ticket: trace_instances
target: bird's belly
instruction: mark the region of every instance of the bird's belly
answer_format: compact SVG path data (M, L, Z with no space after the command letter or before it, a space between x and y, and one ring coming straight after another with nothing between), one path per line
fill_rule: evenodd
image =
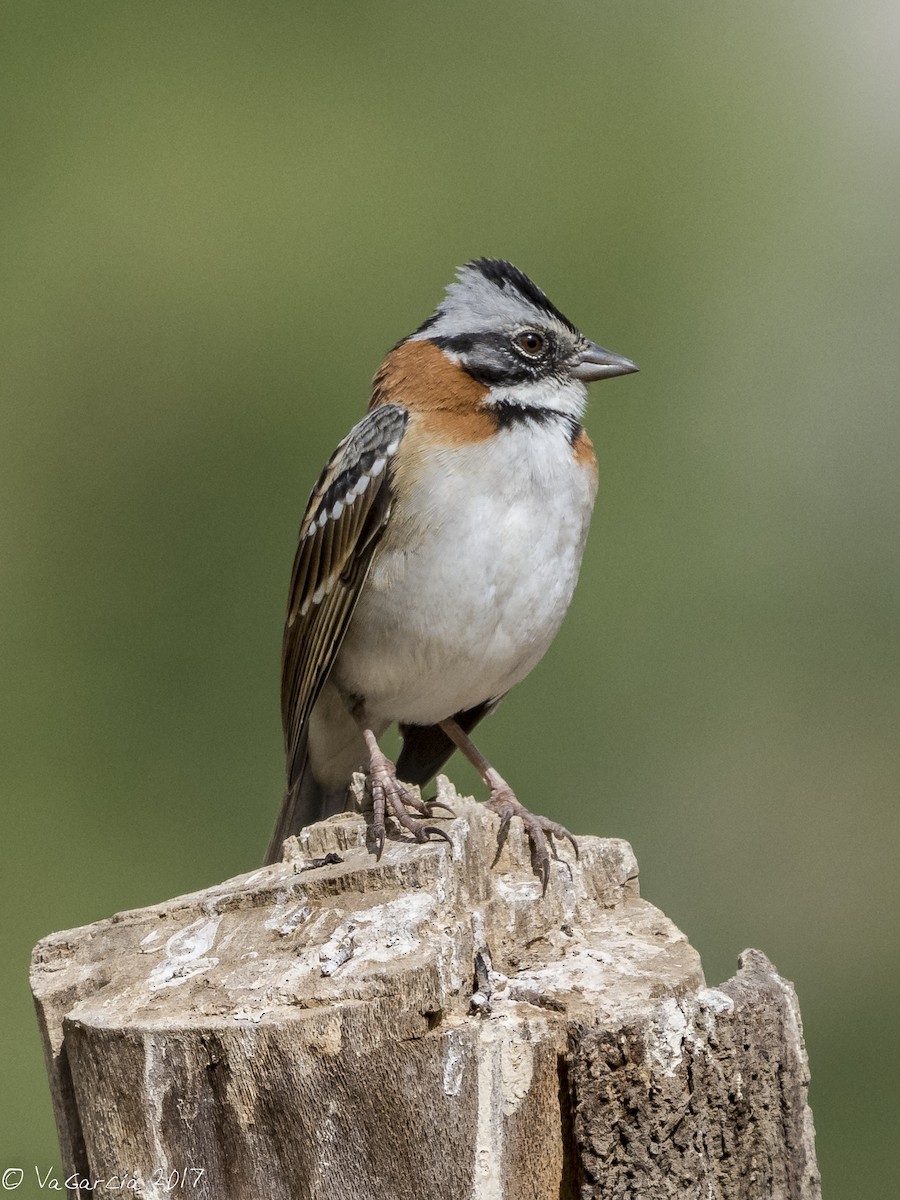
M527 675L545 653L566 612L577 579L594 495L594 478L574 463L569 445L562 437L560 446L534 464L520 454L514 440L508 453L469 447L416 483L414 492L392 514L389 534L378 550L335 666L333 679L344 693L362 698L372 724L396 721L428 725L502 694ZM405 511L425 515L414 521L406 520ZM494 457L494 462L479 461L479 454Z

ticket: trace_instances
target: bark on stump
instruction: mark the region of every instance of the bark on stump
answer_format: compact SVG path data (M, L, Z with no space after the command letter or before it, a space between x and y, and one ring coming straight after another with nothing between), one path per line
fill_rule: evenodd
M706 987L698 955L666 917L638 895L637 864L627 842L581 837L581 861L556 864L544 899L520 828L515 823L494 866L498 818L439 780L440 794L459 816L446 824L453 845L389 840L379 864L366 847L366 823L357 813L333 817L287 842L288 860L191 895L44 939L34 952L32 979L66 1171L80 1175L84 1195L123 1194L122 1181L134 1177L149 1200L172 1194L208 1200L552 1200L597 1197L814 1200L820 1196L800 1015L793 989L758 950L743 953L737 974L718 988Z

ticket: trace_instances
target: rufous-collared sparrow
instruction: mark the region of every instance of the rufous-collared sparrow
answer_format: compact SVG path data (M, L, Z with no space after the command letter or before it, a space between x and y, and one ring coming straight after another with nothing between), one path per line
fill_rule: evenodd
M422 820L432 811L406 784L425 785L457 747L480 771L505 828L514 814L524 820L546 889L550 858L546 834L575 840L561 825L527 811L467 735L541 659L561 624L575 587L597 488L597 464L590 439L580 423L586 403L586 382L637 371L637 366L586 339L530 279L504 260L480 259L463 266L433 315L390 352L375 375L367 414L337 447L313 491L300 528L283 643L282 712L287 758L287 790L266 861L278 860L283 840L315 820L345 809L352 773L366 772L373 802L375 847L382 854L387 814L419 841L446 833ZM395 767L379 748L378 738L396 721L404 741Z

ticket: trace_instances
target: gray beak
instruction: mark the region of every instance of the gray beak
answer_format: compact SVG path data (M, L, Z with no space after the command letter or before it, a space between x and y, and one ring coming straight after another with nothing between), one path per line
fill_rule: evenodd
M586 382L637 372L639 368L630 360L615 354L592 342L588 342L584 348L578 351L570 367L570 374L580 380Z

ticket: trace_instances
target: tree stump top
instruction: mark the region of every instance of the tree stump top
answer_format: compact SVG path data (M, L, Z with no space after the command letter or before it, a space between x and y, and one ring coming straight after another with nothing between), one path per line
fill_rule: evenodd
M494 864L498 818L476 802L459 797L442 777L438 796L458 814L446 825L452 844L389 840L378 863L367 848L365 820L355 812L328 819L286 843L286 861L189 895L46 938L35 948L32 977L66 1165L90 1178L139 1171L153 1197L154 1172L195 1165L205 1172L191 1193L200 1200L464 1197L684 1196L818 1196L811 1122L806 1105L806 1063L794 994L762 955L747 957L741 973L719 989L706 988L697 952L667 918L639 895L636 859L626 842L583 837L578 861L563 847L544 897L521 830L515 822ZM762 1190L735 1190L751 1158ZM692 1178L703 1191L664 1190ZM627 1177L646 1190L621 1191ZM712 1129L723 1155L708 1149Z

